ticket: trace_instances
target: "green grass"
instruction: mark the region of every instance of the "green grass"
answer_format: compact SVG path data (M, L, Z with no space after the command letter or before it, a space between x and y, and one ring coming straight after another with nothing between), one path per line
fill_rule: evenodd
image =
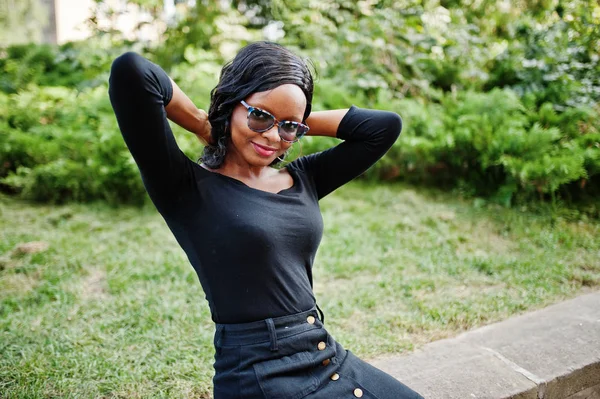
M112 209L104 205L39 206L1 196L0 205L0 398L100 397L105 398L210 398L213 354L212 343L213 326L198 279L160 216L151 207ZM567 211L508 209L492 206L475 207L472 201L462 201L447 194L419 191L407 186L373 186L352 183L321 202L326 229L315 267L315 290L330 332L347 348L367 359L382 355L409 351L427 342L569 298L600 286L600 225L599 221L571 220ZM50 244L47 250L37 253L18 251L18 244L39 240Z

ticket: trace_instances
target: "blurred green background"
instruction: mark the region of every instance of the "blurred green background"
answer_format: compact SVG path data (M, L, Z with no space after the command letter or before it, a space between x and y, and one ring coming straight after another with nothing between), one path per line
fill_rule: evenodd
M314 109L348 108L349 104L396 111L405 119L403 136L381 162L366 175L368 179L406 182L443 188L466 198L474 197L508 206L531 201L575 203L585 214L597 216L600 187L600 6L593 0L462 1L454 0L355 1L277 0L235 1L95 0L82 27L87 31L85 40L57 45L39 43L57 39L48 22L48 15L61 13L46 0L2 1L0 68L0 188L4 192L49 203L102 200L112 203L142 204L146 197L136 169L122 141L106 94L110 64L115 57L127 50L138 51L163 67L202 109L207 107L222 65L248 42L265 39L278 41L310 59L317 73ZM201 151L193 135L177 134L180 145L191 158L197 159ZM333 141L310 137L301 144L303 154L329 147ZM124 33L121 20L133 12L143 16Z

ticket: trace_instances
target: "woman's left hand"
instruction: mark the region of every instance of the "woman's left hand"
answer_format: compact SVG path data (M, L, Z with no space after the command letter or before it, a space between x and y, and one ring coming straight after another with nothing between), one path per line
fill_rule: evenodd
M212 137L211 133L212 129L210 122L209 122L207 113L201 109L197 109L200 114L200 120L198 129L193 132L199 140L203 145L207 145L212 144Z

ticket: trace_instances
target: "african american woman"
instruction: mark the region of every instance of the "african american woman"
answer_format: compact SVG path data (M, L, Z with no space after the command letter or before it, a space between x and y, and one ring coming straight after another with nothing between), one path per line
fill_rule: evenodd
M323 313L317 305L313 289L312 267L323 231L319 200L365 171L386 153L399 136L402 126L400 117L392 112L357 108L312 112L313 78L304 60L281 45L258 41L245 47L222 70L219 82L212 92L208 114L198 109L160 67L137 54L129 52L117 58L112 65L109 93L122 135L139 169L147 192L196 271L208 302L215 325L214 399L282 398L287 399L345 398L356 397L386 399L421 398L419 394L395 379L358 358L333 339L325 329ZM305 135L337 137L343 142L327 150L299 158L281 167L277 167L291 146ZM199 161L191 161L178 147L169 125L168 119L195 134L207 144Z

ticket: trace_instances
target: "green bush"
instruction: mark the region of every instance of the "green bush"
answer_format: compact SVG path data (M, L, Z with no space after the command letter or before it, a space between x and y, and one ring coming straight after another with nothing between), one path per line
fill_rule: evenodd
M115 203L141 203L145 196L136 167L121 138L108 98L106 84L111 61L125 50L137 50L164 67L200 108L207 108L222 65L242 44L262 38L260 29L276 21L284 34L281 42L314 61L317 71L313 110L344 108L353 105L395 111L404 118L404 132L385 157L365 175L369 178L389 180L399 179L453 189L465 195L485 197L506 205L525 199L580 199L600 194L600 56L599 5L587 0L502 3L487 1L465 5L463 1L425 2L420 0L353 2L334 0L324 3L300 0L293 2L231 2L232 8L201 2L167 28L160 43L152 45L126 43L107 31L89 40L56 47L44 45L11 46L0 53L0 188L42 201L105 200ZM289 158L322 150L336 143L335 139L306 137ZM201 150L195 137L175 127L178 143L190 158L197 159Z
M0 97L5 105L1 115L2 122L0 136L0 156L3 160L0 170L1 182L8 190L21 193L25 197L40 201L55 203L71 200L84 201L100 199L115 203L139 203L144 200L143 189L137 169L120 136L104 87L84 92L63 88L45 88L30 86L28 91Z
M547 195L551 197L569 187L569 192L575 195L594 194L594 187L581 183L599 178L600 140L599 130L600 118L592 110L581 108L576 111L559 115L548 113L548 107L542 107L538 113L526 109L513 92L506 90L494 90L488 93L464 93L454 96L448 93L440 104L429 104L409 99L383 104L376 108L396 110L404 118L404 132L389 152L371 173L371 176L392 178L398 177L417 183L426 183L458 188L466 194L492 198L496 201L508 205L517 198L543 198ZM572 124L580 129L562 127Z
M545 103L552 103L554 108L564 111L572 107L586 106L593 107L600 99L600 58L598 54L600 47L600 30L597 24L598 17L592 16L592 8L587 10L583 8L578 18L568 21L560 19L548 24L540 24L533 20L526 18L519 20L515 39L509 43L507 49L490 63L490 76L483 89L490 89L496 87L510 87L522 97L525 104L530 107L539 107Z
M112 60L130 46L126 43L112 43L106 38L98 37L82 42L68 43L58 46L31 44L10 46L0 53L0 91L7 93L15 93L24 89L30 84L41 86L47 86L75 88L94 87L101 85L106 81Z

